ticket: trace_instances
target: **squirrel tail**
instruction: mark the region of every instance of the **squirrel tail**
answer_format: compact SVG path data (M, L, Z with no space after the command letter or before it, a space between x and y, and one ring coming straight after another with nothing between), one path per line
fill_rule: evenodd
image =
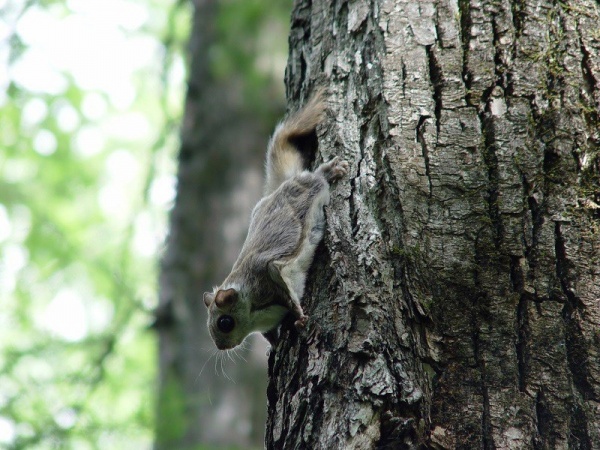
M279 124L269 142L266 159L266 172L265 195L272 193L286 180L308 168L309 163L314 156L314 151L317 145L316 127L325 117L326 106L323 100L324 90L320 88L311 98L305 106Z

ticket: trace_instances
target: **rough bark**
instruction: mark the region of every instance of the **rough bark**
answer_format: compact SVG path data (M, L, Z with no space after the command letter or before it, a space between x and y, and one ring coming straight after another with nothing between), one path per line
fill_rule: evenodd
M159 398L157 408L156 450L199 448L199 444L222 445L258 445L262 442L265 412L263 392L266 386L264 363L265 345L243 349L246 361L237 356L216 355L216 348L209 337L206 325L206 311L202 299L203 293L225 277L236 258L245 236L250 210L262 192L262 167L267 139L265 128L256 115L251 116L240 98L239 91L229 80L217 80L212 74L211 48L216 38L215 26L218 6L218 0L196 0L189 46L190 65L187 97L182 127L176 202L171 213L169 234L161 264L159 305L155 327L159 338ZM230 364L229 358L239 359L236 365Z
M328 2L297 1L293 11L286 84L289 99L295 103L316 86L328 87L329 119L319 132L318 161L339 154L351 163L351 177L335 187L327 214L328 229L314 261L304 301L310 319L306 330L298 334L287 322L269 360L267 449L457 448L582 449L600 448L600 166L600 32L599 3L587 0L567 2L545 1L347 1Z

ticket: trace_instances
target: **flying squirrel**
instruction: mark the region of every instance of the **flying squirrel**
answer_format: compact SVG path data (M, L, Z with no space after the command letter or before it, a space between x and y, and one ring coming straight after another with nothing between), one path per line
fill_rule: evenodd
M295 326L300 329L304 327L308 319L303 310L300 302L304 293L307 272L312 262L316 248L322 239L325 225L324 206L328 205L330 184L348 174L348 163L338 157L321 164L312 172L308 170L309 162L302 144L313 139L316 148L316 126L324 120L326 107L321 88L304 107L278 124L269 142L266 157L266 174L264 196L253 209L248 233L241 251L230 273L221 285L204 294L204 302L208 310L208 328L215 345L222 350L234 348L253 332L261 332L272 342L272 333L289 311L295 318Z

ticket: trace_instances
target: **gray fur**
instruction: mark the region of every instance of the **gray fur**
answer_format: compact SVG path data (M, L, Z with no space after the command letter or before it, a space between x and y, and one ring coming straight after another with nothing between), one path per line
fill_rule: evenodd
M232 348L241 343L248 334L256 331L266 333L275 328L289 311L296 317L296 326L303 327L307 320L300 303L304 290L306 275L324 231L325 221L323 207L329 203L329 184L347 174L348 164L337 157L328 162L321 164L315 172L301 171L292 157L286 160L295 162L290 168L275 164L267 164L267 171L276 171L267 175L267 192L273 192L261 199L252 212L248 235L239 256L227 278L213 293L207 293L204 300L209 312L208 325L211 336L219 349ZM294 134L295 129L285 129L300 124L305 127L310 120L306 108L279 126L277 133ZM233 288L238 294L234 303L220 308L214 302L216 293ZM225 315L232 317L236 326L227 333L222 332L217 325L219 318ZM307 108L322 117L324 108L319 99L310 101ZM273 152L283 148L289 153L293 147L281 144L281 138L278 146L269 148L269 158L273 159ZM269 184L274 180L283 180L277 188ZM313 130L318 122L313 119L312 124Z

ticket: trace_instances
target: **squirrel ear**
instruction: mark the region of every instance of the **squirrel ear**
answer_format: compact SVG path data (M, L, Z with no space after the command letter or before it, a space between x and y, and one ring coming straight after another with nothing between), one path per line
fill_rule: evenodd
M211 305L210 304L214 301L214 294L210 292L205 292L203 296L204 303L207 308Z
M235 289L231 288L226 290L219 290L215 297L215 302L218 308L225 308L233 306L237 302L238 298L238 293Z

